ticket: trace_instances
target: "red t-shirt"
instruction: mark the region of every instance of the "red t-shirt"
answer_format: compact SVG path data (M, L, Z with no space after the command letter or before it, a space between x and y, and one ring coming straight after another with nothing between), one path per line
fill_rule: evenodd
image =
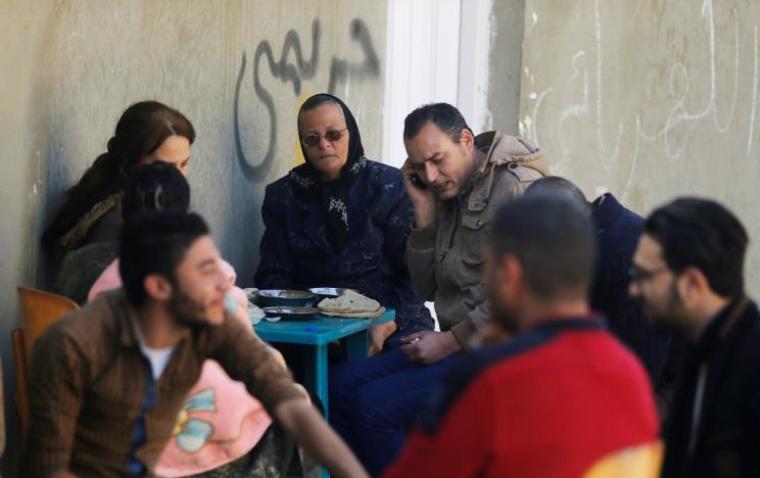
M456 477L473 476L496 477L579 477L598 460L607 454L628 447L658 440L658 421L649 380L637 358L606 331L599 320L587 318L548 321L509 342L468 354L451 372L413 432L400 456L387 472L386 478L409 477Z

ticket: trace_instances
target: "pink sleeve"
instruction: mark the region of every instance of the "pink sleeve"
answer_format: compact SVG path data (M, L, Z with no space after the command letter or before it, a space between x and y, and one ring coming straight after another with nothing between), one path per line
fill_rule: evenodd
M251 323L248 317L248 300L246 295L244 291L238 287L235 286L228 292L228 296L231 296L233 298L237 305L235 312L235 316L243 322L246 326L250 327Z
M121 288L122 282L119 271L119 262L117 258L102 272L89 291L87 300L88 302L93 300L101 293L109 290Z
M224 259L220 259L220 267L227 281L230 286L234 286L236 279L236 272L233 266Z
M248 299L244 291L235 285L236 276L236 272L233 266L224 259L220 258L220 267L224 275L227 280L227 284L231 287L227 295L234 300L237 306L235 310L235 316L245 324L245 325L250 326L250 321L248 318Z

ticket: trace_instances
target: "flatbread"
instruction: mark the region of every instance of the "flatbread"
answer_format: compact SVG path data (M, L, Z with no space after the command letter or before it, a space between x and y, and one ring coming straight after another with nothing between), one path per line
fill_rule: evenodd
M326 298L319 302L318 307L322 312L328 315L342 314L363 314L362 317L366 316L379 310L381 306L379 302L350 289L346 289L338 298Z

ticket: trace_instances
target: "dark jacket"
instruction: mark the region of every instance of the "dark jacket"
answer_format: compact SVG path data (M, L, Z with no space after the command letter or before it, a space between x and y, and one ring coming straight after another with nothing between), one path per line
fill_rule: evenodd
M119 236L122 222L121 211L123 199L123 193L117 193L109 196L104 200L98 203L78 220L74 226L57 241L57 247L48 250L49 257L46 257L51 274L56 270L53 292L70 298L80 304L86 302L87 295L94 282L111 262L118 257Z
M628 296L629 277L628 273L638 241L643 229L643 218L620 204L612 194L608 193L595 200L592 206L592 217L597 231L598 253L597 268L591 298L591 307L607 317L611 331L638 355L646 367L655 388L660 388L662 381L662 372L668 358L670 335L658 333L649 323L643 312L640 302Z
M118 240L92 242L66 254L62 262L53 288L54 292L69 298L80 304L84 304L87 300L88 293L101 274L114 260L118 258L119 244Z
M352 218L345 248L340 254L330 245L323 216L318 201L308 202L298 198L294 193L291 176L286 176L267 186L262 212L265 229L260 248L260 262L255 278L256 287L263 289L278 288L342 287L355 289L389 307L396 308L397 337L416 331L433 329L433 321L421 298L413 289L405 259L405 246L413 216L413 209L406 193L400 171L394 167L367 160L366 165L347 193L348 208Z
M755 303L743 298L731 303L710 323L698 343L688 346L686 366L666 428L666 453L662 476L667 478L732 477L760 477L760 314ZM703 367L706 371L706 380L697 431L691 429L699 374ZM697 433L693 452L689 453L689 441L692 433Z

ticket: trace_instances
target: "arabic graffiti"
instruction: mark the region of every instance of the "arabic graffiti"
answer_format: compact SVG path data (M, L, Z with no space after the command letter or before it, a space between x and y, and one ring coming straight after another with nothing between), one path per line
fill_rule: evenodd
M296 98L301 94L303 82L314 78L320 65L321 24L316 18L311 25L311 49L307 59L298 33L291 29L286 33L278 61L268 40L261 41L257 46L253 56L252 67L254 92L258 100L265 108L269 124L269 132L266 149L260 161L255 165L247 158L241 137L240 112L241 91L248 68L247 52L243 52L236 83L233 113L236 155L240 167L247 179L254 182L263 179L274 162L274 152L278 136L277 125L277 112L273 95L270 89L262 84L262 72L266 69L271 77L277 79L284 85L291 84L293 94ZM361 62L352 62L333 56L329 63L329 77L327 91L333 93L350 78L361 80L377 79L380 75L380 61L372 41L369 30L363 20L356 18L351 21L349 28L351 38L360 48L362 56Z

